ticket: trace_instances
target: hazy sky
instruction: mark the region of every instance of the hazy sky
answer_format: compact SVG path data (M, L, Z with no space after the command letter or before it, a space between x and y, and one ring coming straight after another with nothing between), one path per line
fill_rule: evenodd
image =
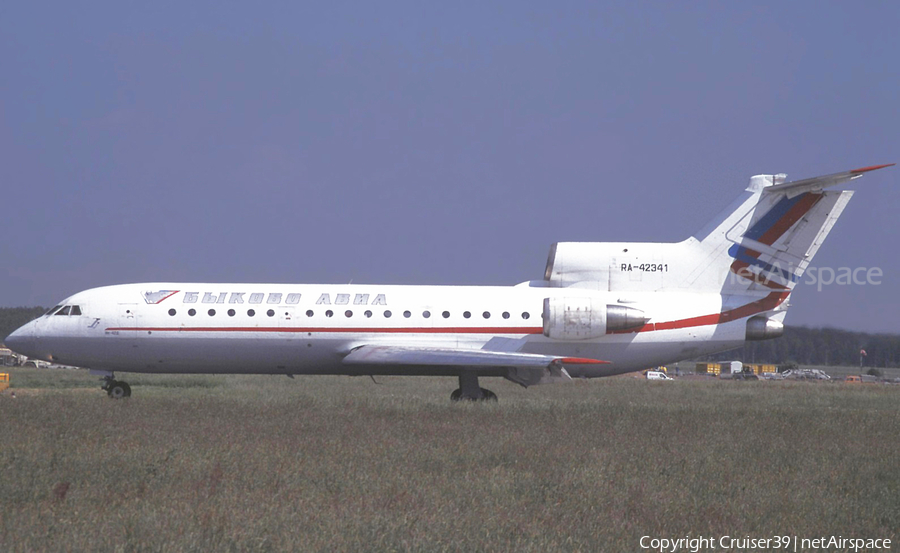
M900 2L584 2L486 2L246 3L210 2L86 3L34 1L0 3L0 170L4 231L0 249L0 306L49 305L86 287L157 280L326 283L509 284L542 277L549 245L557 241L679 241L697 230L741 192L752 174L785 172L797 179L900 159ZM900 279L900 168L870 174L850 187L859 190L816 259L816 266L882 267L881 286L797 287L787 323L900 333Z

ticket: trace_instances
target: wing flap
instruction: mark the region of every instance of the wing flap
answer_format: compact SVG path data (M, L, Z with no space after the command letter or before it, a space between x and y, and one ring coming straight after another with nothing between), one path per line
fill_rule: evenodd
M393 365L444 366L479 367L548 368L557 368L564 364L604 364L609 362L600 360L513 352L480 350L456 348L433 348L398 346L365 345L353 349L342 361L347 364Z

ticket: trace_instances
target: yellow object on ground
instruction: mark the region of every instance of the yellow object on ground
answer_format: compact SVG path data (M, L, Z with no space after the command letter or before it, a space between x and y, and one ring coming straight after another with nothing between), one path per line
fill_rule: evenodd
M0 373L0 391L2 391L10 387L9 380L9 374L7 373Z

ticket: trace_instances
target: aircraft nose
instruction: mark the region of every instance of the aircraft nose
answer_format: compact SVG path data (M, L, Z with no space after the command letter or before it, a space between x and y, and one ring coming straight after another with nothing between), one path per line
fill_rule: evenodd
M31 322L24 325L5 338L3 342L8 348L17 353L28 356L33 356L35 348L35 323Z

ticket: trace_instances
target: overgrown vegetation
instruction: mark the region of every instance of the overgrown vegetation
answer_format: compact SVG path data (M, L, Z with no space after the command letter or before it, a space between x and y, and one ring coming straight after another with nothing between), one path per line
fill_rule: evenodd
M86 371L13 369L13 389L0 395L0 550L245 551L637 551L640 536L776 535L898 537L900 475L894 464L899 454L900 387L797 382L646 381L624 377L524 389L499 380L484 381L501 396L499 404L452 404L447 400L455 379L379 378L380 386L367 379L336 377L128 376L135 396L119 402L106 398Z
M42 307L15 307L13 308L0 308L0 343L7 336L21 326L38 317L48 310Z

